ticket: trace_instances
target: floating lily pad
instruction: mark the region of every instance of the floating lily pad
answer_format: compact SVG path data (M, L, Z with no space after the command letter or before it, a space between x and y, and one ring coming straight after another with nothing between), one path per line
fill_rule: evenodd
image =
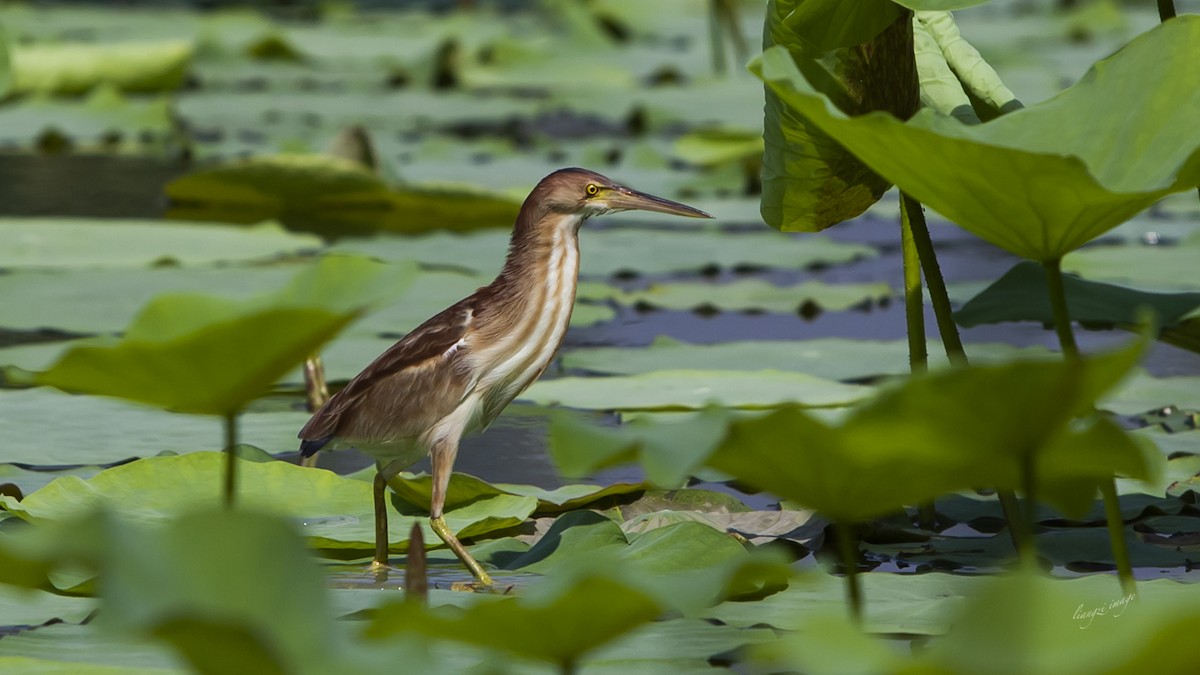
M794 286L777 286L768 282L754 279L746 279L720 284L677 282L650 285L647 289L624 292L612 291L612 298L621 303L655 308L687 310L764 311L805 314L822 310L840 311L891 297L891 289L884 283L844 284L828 284L817 281L806 281Z
M848 405L865 397L871 390L867 387L838 383L802 373L771 371L748 372L685 370L668 370L630 376L614 376L601 379L572 377L538 381L519 398L544 405L556 405L597 410L681 410L698 409L716 403L732 407L755 408L768 407L791 401L806 407L836 407Z
M192 56L193 45L187 41L171 40L166 41L101 44L38 44L26 46L14 46L11 55L13 74L13 92L18 93L36 92L71 95L84 93L101 84L113 85L123 91L146 92L173 90L182 83Z
M560 357L564 368L607 374L637 374L669 369L792 370L836 380L858 380L887 375L904 375L910 372L907 341L883 341L836 338L788 341L778 340L759 340L701 344L689 344L661 336L646 348L593 347L570 349ZM1019 348L1001 343L981 343L968 346L972 362L987 363L1020 357L1053 356L1052 352L1039 347ZM931 341L927 346L931 367L949 366L940 343Z
M592 503L609 497L636 494L646 490L645 484L618 483L606 486L581 484L564 486L550 490L533 486L498 483L489 483L469 474L453 473L445 497L446 508L453 508L498 495L509 495L535 498L538 502L537 513L551 513L583 508ZM432 478L427 474L414 474L402 473L389 482L390 489L408 503L420 508L427 508L430 503L432 488Z
M278 293L243 302L198 295L161 296L147 305L128 328L122 340L75 346L39 378L40 382L70 391L121 397L183 412L229 416L242 408L369 307L404 285L413 270L347 257L328 257L304 272Z
M128 99L111 87L100 87L85 98L77 100L52 99L39 95L6 104L0 111L0 141L26 148L33 146L42 151L59 151L77 144L86 150L113 152L143 152L170 137L176 129L169 100L165 98L142 100Z
M232 227L207 223L192 223L153 221L125 221L70 219L9 219L0 220L0 234L8 244L0 255L0 268L38 267L120 267L156 264L198 264L262 258L275 255L293 254L318 248L321 244L317 238L287 233L274 222L252 227Z
M1094 68L1081 82L1052 100L999 117L989 123L969 126L924 110L906 123L879 112L851 118L836 110L801 73L791 55L780 45L770 49L752 66L781 101L834 138L874 170L946 217L994 244L1031 260L1056 260L1172 192L1187 190L1200 182L1200 129L1184 110L1200 105L1200 72L1187 66L1200 58L1200 18L1185 15L1149 31ZM1106 104L1114 100L1142 100L1134 116ZM1034 186L1026 180L1032 173L1046 178ZM1194 99L1180 100L1177 92L1187 92Z
M118 400L96 397L69 395L44 386L32 389L0 391L0 406L7 412L0 421L0 433L8 440L0 453L0 461L38 466L108 464L138 457L151 457L167 451L184 453L199 450L216 450L223 446L224 438L220 421L213 418L180 414ZM288 452L296 449L296 434L310 416L305 412L249 412L239 417L239 440L275 453Z
M1182 293L1157 293L1082 279L1073 275L1064 275L1064 287L1071 321L1107 328L1136 326L1139 322L1139 312L1147 307L1154 309L1157 323L1164 328L1170 328L1200 309L1200 292ZM956 322L966 327L1009 321L1037 321L1047 325L1055 323L1050 303L1045 270L1035 263L1025 261L1018 264L964 305L955 315Z
M581 275L608 276L620 273L661 274L713 268L728 269L765 268L797 269L817 265L839 264L876 255L873 249L866 246L836 242L824 237L795 238L771 232L727 233L710 230L681 231L616 228L580 232ZM372 255L389 260L410 260L426 263L470 268L486 275L498 272L503 262L509 236L508 232L489 231L469 234L441 233L409 238L381 237L340 241L333 249Z
M1089 247L1068 255L1063 261L1063 269L1093 279L1136 285L1155 289L1200 290L1200 275L1196 274L1196 261L1200 255L1200 235L1194 234L1176 245L1108 246ZM1195 221L1187 224L1194 233Z
M86 481L74 476L62 477L20 501L0 495L0 505L23 518L36 522L69 520L104 506L127 518L150 522L164 522L192 508L218 503L223 459L220 453L202 452L175 457L153 457L108 469ZM372 487L368 482L341 477L328 471L304 468L282 462L241 462L237 500L247 508L287 516L299 525L314 547L325 549L366 549L374 547ZM535 498L499 494L446 513L448 526L464 538L518 525L538 506ZM405 551L413 523L420 523L431 546L440 541L428 526L428 516L415 509L405 514L392 513L389 519L389 541L393 550Z

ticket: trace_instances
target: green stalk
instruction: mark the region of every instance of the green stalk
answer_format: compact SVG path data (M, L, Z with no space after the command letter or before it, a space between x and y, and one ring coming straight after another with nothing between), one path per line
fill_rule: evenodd
M1115 478L1111 477L1101 483L1100 490L1105 504L1106 520L1112 550L1122 588L1127 592L1134 592L1134 577L1123 526L1115 483ZM1047 277L1047 285L1051 303L1056 331L1065 359L1069 361L1079 360L1080 354L1072 328L1061 267L1061 258L1043 262Z
M226 415L223 420L225 440L226 467L224 481L223 501L226 507L232 509L234 505L236 492L236 470L237 464L236 449L238 437L237 430L237 416L234 412Z
M858 575L858 557L857 540L852 523L848 524L843 521L834 521L834 529L846 581L847 595L850 605L851 618L856 624L861 625L862 619L862 595Z
M724 49L722 35L722 20L720 4L720 0L709 0L709 31L710 47L715 75L725 75L728 70L728 66Z
M925 372L928 366L928 359L924 320L923 294L919 256L912 235L911 217L908 200L902 200L900 205L904 284L905 313L911 372L915 374ZM936 514L934 501L918 503L918 523L921 528L932 531L936 526Z
M1018 551L1019 557L1023 563L1032 568L1036 558L1036 545L1033 535L1036 531L1037 516L1036 515L1037 503L1035 459L1033 452L1024 452L1020 458L1020 474L1021 486L1026 499L1024 517L1019 519L1028 536L1022 537L1022 543Z
M1022 514L1020 504L1014 492L1007 490L998 490L997 494L1004 517L1008 525L1010 537L1018 554L1033 546L1032 530L1027 530L1025 520Z
M1173 1L1174 0L1157 0L1157 7L1160 18L1160 22L1164 22L1177 16Z
M957 366L965 366L968 362L957 328L953 320L952 311L945 284L920 202L901 192L902 208L909 213L912 234L926 282L928 286L935 317L943 344L950 362Z

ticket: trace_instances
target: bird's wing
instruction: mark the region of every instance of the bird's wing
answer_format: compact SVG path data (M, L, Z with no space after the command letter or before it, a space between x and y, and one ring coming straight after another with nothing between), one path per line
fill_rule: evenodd
M466 337L473 319L473 304L469 298L436 315L408 334L379 356L317 411L299 433L302 455L311 455L335 437L353 440L396 441L414 437L454 410L469 392L473 381L463 361L467 350Z

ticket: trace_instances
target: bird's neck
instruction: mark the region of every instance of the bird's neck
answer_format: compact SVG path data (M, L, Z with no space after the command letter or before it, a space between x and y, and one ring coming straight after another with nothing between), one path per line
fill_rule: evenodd
M545 268L566 257L577 258L578 242L578 231L587 216L582 214L563 214L532 207L527 202L519 215L510 240L507 258L497 282L518 284L537 278L545 278L537 272L550 271ZM573 279L578 269L565 270Z

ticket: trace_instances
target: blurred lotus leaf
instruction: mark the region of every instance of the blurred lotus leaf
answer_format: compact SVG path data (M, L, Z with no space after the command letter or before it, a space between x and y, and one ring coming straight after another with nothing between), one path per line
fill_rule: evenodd
M752 66L788 110L820 128L866 164L916 198L982 238L1013 253L1037 261L1053 261L1116 226L1164 196L1200 184L1200 128L1191 112L1200 107L1200 70L1191 66L1200 60L1200 17L1185 15L1150 30L1104 61L1099 62L1079 83L1050 100L979 125L970 125L924 110L906 123L883 113L848 118L815 85L784 47L769 48ZM1111 101L1138 100L1136 108L1113 107Z
M376 173L353 160L325 155L283 154L237 161L191 172L167 185L166 193L172 203L168 217L184 219L202 219L244 223L276 219L293 229L312 231L328 238L371 233L377 231L418 232L437 229L468 230L486 227L510 227L521 205L516 200L504 195L466 187L405 185L392 190Z
M144 307L120 340L102 339L72 347L38 381L69 391L120 397L186 413L233 415L370 307L406 287L414 273L411 266L393 266L349 256L328 256L296 276L289 285L275 293L243 301L193 294L159 296Z
M175 90L182 84L193 54L193 42L186 40L164 40L149 42L133 42L106 44L54 44L14 45L10 55L13 77L12 94L41 93L60 95L74 95L84 93L100 85L110 85L127 92L153 92Z

